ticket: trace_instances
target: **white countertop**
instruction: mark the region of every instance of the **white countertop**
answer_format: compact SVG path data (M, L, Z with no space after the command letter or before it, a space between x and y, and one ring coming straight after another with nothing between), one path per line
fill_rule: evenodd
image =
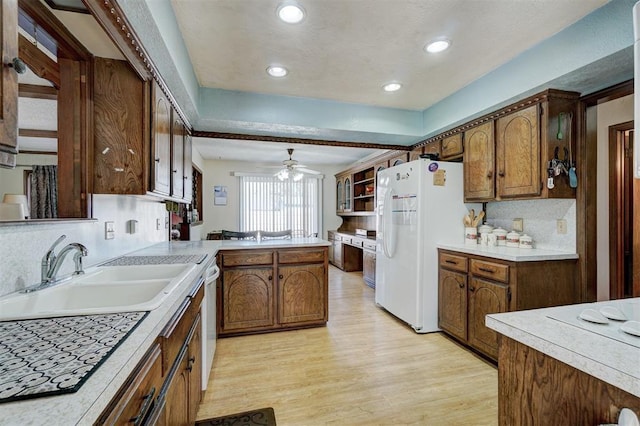
M509 261L521 262L538 261L557 260L578 259L577 253L565 251L559 251L543 249L524 249L501 246L488 246L480 245L474 246L462 243L458 244L438 244L437 247L443 249L474 255L482 256Z
M584 328L555 318L575 318L586 308L599 309L604 306L612 306L627 310L632 309L636 315L640 315L640 298L634 298L573 305L488 315L485 322L488 327L506 336L627 392L640 398L640 347L589 330L593 325L586 323ZM640 338L624 334L624 339L636 339L640 342Z
M194 269L168 297L160 307L152 311L100 366L92 374L76 393L37 398L0 404L1 417L0 421L1 425L69 425L73 424L86 425L93 424L151 346L162 329L174 314L189 292L193 284L210 260L208 256L198 267ZM288 248L318 246L329 246L329 242L316 238L295 238L287 240L266 240L259 243L255 241L190 241L164 242L127 254L139 256L207 254L213 256L221 249L274 248Z

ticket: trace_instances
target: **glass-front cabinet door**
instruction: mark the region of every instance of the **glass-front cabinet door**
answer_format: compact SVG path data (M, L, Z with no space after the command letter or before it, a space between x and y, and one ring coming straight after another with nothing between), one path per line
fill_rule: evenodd
M352 209L352 200L351 181L350 177L345 177L344 182L344 207L343 211L346 212L350 212Z
M342 177L338 177L336 183L336 210L338 213L343 211L344 207L344 196L343 179Z

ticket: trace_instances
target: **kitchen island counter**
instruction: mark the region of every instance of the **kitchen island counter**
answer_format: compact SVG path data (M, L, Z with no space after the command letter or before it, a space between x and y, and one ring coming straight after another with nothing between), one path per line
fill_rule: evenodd
M640 314L640 298L634 298L487 315L485 325L501 334L499 361L499 389L500 425L527 418L545 416L546 421L562 420L558 424L584 424L615 423L618 410L626 405L636 412L640 412L640 338L623 332L619 327L624 322L611 320L606 324L594 324L578 318L585 309L599 310L605 306L613 306L623 311L629 319L637 319ZM547 416L565 416L560 418Z

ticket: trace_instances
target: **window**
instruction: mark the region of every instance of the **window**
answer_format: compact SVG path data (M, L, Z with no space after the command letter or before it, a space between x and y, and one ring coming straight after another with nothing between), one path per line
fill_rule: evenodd
M239 195L240 199L240 222L239 226L241 231L263 230L268 231L279 231L291 229L296 234L306 236L319 233L321 229L322 196L321 191L323 178L315 176L305 176L297 182L292 179L281 181L275 176L240 175Z

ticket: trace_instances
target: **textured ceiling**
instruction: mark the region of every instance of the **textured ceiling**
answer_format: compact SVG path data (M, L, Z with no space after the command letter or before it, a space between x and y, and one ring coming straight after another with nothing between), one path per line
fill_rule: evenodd
M284 95L407 109L423 110L507 62L526 50L570 25L604 4L608 0L344 0L300 1L308 14L303 22L293 25L280 22L275 14L280 0L170 0L200 86L206 87L269 94ZM452 39L452 48L440 54L428 54L422 49L428 41L443 36ZM274 79L264 72L270 63L288 67L290 73L285 79ZM385 93L380 87L389 81L400 81L404 87L399 92Z

